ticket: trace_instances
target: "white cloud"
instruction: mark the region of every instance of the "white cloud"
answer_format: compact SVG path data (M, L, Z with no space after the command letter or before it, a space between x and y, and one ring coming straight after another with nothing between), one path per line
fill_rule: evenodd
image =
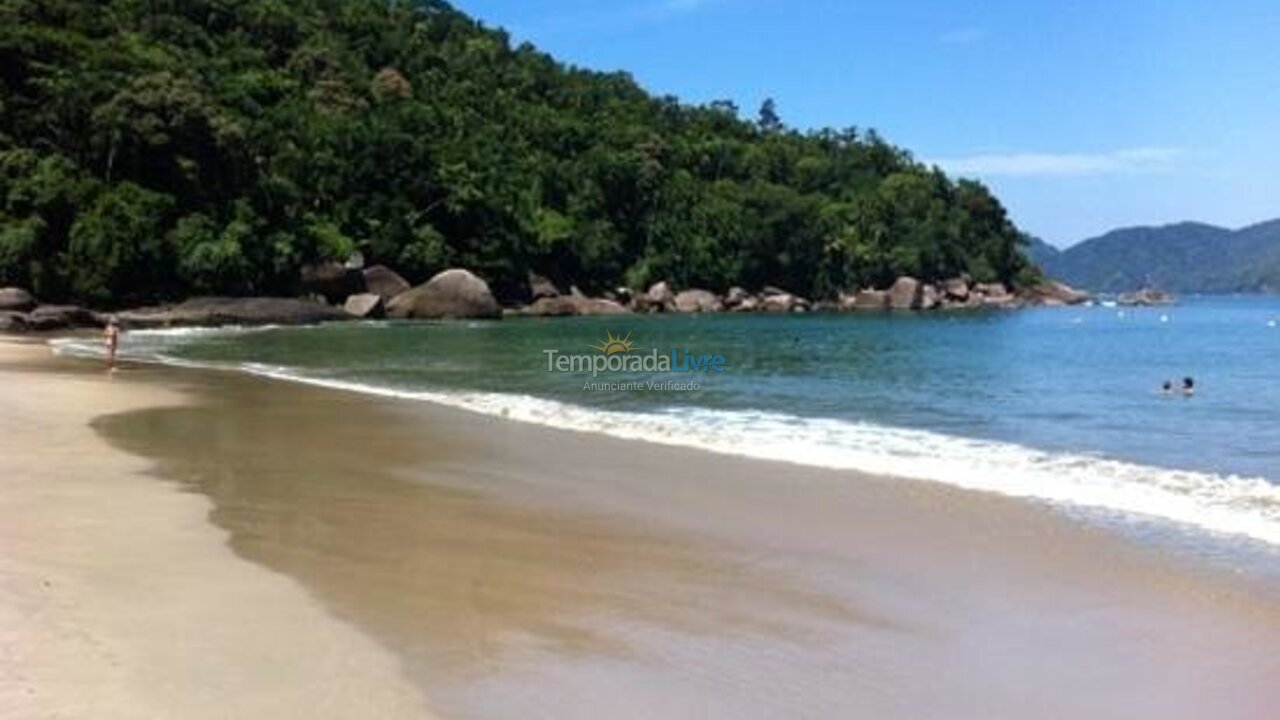
M1160 172L1169 169L1182 154L1181 149L1166 147L1136 147L1098 153L1058 153L1036 152L994 153L930 160L931 164L935 164L954 174L974 176L1004 176L1025 177L1048 176L1079 176Z

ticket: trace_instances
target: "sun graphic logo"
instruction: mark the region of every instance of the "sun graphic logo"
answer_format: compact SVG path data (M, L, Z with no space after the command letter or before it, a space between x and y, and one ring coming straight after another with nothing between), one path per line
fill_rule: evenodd
M632 340L632 333L628 332L625 337L621 336L614 336L611 331L606 331L606 338L597 345L588 346L602 353L607 357L611 357L615 355L629 353L639 350Z

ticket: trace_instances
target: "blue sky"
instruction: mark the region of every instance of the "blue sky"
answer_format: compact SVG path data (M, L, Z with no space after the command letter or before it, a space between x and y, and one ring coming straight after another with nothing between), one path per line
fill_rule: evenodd
M648 90L694 102L731 98L751 117L765 97L775 97L782 118L792 127L873 127L923 160L991 184L1022 228L1063 246L1116 227L1193 219L1234 227L1280 216L1280 0L1199 1L1175 0L944 2L940 1L774 0L458 0L457 7L569 62L594 69L630 71Z

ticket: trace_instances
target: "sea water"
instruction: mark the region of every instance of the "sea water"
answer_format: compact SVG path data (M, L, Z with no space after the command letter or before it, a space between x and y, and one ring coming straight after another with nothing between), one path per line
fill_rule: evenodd
M354 391L437 402L528 422L754 457L944 483L1044 501L1280 548L1280 299L1261 297L1188 298L1176 306L1153 308L1084 307L931 314L660 315L441 322L368 322L292 328L144 331L127 333L123 352L134 359L229 368ZM647 362L593 362L607 352L645 357ZM59 341L63 352L94 352L90 342ZM1195 378L1194 395L1180 393L1183 377ZM582 357L580 362L556 363L555 356ZM1161 392L1163 381L1172 381L1175 393Z

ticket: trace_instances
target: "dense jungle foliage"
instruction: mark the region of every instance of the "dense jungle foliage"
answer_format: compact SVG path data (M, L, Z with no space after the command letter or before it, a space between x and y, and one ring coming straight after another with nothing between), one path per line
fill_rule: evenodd
M624 73L601 73L567 66L526 44L519 46L439 0L0 0L0 283L26 286L45 298L118 305L198 294L286 294L296 291L299 267L311 261L344 258L355 250L418 281L447 266L466 266L489 280L501 297L517 300L530 270L591 290L668 280L677 287L778 286L813 297L891 281L903 273L930 280L968 271L977 280L1027 281L1037 273L1019 251L1021 237L996 198L978 182L952 180L867 130L800 131L786 127L771 101L745 119L730 101L694 106L649 94Z

